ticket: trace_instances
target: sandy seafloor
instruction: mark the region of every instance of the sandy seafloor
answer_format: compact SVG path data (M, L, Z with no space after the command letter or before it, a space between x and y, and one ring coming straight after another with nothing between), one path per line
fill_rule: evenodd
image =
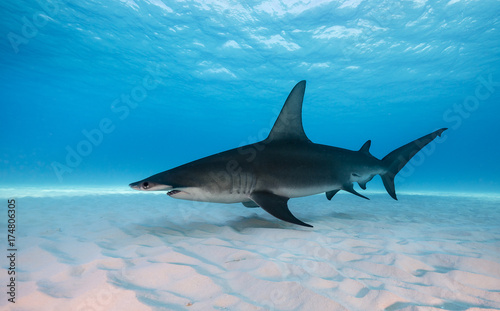
M0 193L3 198L11 196L17 199L18 288L16 305L8 303L4 292L0 301L1 310L121 310L429 310L500 310L500 196L471 196L399 194L399 201L393 201L387 194L370 193L370 202L346 193L337 195L331 202L322 195L290 200L290 208L298 218L313 225L312 229L282 222L258 208L250 209L238 204L214 204L175 200L163 194L143 193L128 191L45 191L35 190L23 192L32 196L16 196L7 188ZM2 284L6 283L6 270L0 276ZM8 268L4 257L1 269ZM1 222L3 232L6 221Z

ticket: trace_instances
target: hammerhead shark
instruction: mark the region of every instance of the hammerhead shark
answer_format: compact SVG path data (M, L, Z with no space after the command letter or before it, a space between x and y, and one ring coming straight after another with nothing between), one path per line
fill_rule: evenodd
M169 196L173 198L196 201L224 203L242 203L248 207L260 207L275 217L287 222L308 227L312 226L296 218L290 211L287 204L289 199L317 194L325 192L329 201L341 189L368 200L353 188L354 181L364 190L367 183L376 175L380 175L386 190L393 199L397 200L394 182L395 176L416 153L447 129L442 128L409 143L393 151L380 160L369 153L371 141L367 141L359 150L355 151L314 143L309 140L304 131L302 121L302 106L306 85L306 81L300 81L291 91L271 131L265 140L209 156L174 168L130 184L133 189L149 191L166 191Z

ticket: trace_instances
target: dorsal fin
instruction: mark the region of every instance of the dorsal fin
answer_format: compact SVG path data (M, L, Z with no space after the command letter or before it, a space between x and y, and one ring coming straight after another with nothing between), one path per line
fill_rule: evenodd
M366 141L360 149L359 151L367 154L371 154L369 153L369 149L371 145L371 140L367 140L369 141Z
M290 93L269 135L266 140L267 142L282 140L294 140L310 142L304 131L302 123L302 105L306 83L305 79L296 84Z

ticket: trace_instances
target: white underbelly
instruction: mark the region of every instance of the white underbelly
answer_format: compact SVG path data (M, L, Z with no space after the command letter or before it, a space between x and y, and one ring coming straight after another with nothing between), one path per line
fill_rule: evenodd
M182 188L180 192L170 196L177 199L182 199L186 200L206 202L221 203L235 203L250 201L249 196L243 193L233 192L215 192L217 193L207 191L201 188Z
M317 194L322 193L328 191L334 190L335 188L330 189L326 189L323 187L310 187L290 188L282 187L274 190L273 193L284 197L293 198L308 196Z
M237 203L250 201L251 193L243 193L234 191L211 192L201 188L182 188L180 192L170 196L174 198L195 201L221 203ZM323 187L301 187L297 188L285 187L281 187L273 189L256 189L256 191L267 191L277 195L289 198L294 198L308 196L317 194L341 188L340 187L332 186L331 188L327 188Z

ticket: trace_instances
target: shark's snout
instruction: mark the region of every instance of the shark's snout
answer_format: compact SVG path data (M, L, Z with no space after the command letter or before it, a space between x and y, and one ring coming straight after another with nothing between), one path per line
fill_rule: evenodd
M130 183L129 185L132 189L137 190L142 190L141 187L141 182L133 182L135 183Z

